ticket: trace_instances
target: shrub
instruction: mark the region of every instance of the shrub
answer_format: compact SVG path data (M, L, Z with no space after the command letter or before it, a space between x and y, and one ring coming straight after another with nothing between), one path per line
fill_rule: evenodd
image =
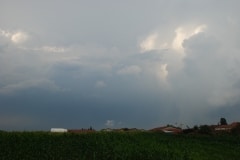
M211 134L212 132L212 130L210 126L206 125L201 125L199 128L199 133L204 134Z
M231 128L231 133L236 134L240 134L240 124L237 125L237 126L232 129Z

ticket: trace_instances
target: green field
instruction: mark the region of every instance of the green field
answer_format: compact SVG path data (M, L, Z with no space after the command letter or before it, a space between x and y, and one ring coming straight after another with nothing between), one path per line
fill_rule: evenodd
M89 160L93 159L100 160L124 160L128 159L135 160L184 160L239 160L240 156L240 136L226 135L219 136L213 135L171 135L159 133L145 132L105 132L83 133L79 134L67 133L32 132L0 132L0 160L28 160L32 159L41 160Z

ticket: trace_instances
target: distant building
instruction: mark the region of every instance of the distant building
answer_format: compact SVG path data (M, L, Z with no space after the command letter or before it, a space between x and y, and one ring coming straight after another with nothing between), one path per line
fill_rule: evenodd
M108 128L100 130L106 132L110 132L114 131L114 129Z
M50 132L51 130L51 132L60 133L68 132L68 130L63 128L51 128Z
M174 133L175 134L182 133L182 129L178 127L170 126L164 126L162 127L154 128L149 131L153 131L158 132L169 133Z
M119 128L121 129L116 129L113 131L124 132L141 132L146 131L144 129L130 128Z
M228 125L219 125L215 126L214 130L217 131L225 131L230 132L231 130L239 125L240 125L240 122L234 122Z

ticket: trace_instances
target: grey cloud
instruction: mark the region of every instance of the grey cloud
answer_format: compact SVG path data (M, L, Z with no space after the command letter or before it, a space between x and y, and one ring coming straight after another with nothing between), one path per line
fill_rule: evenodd
M0 94L10 94L10 95L15 93L16 92L23 91L29 88L39 88L44 89L55 92L64 91L64 89L62 89L54 83L54 82L47 79L40 79L36 80L36 79L34 80L28 80L22 81L18 83L14 84L10 84L6 85L1 88L0 89Z
M18 114L12 115L8 115L4 114L6 115L0 115L0 124L1 128L3 128L9 130L21 130L23 129L22 126L28 127L35 123L34 120L34 118L31 118L25 115L16 115Z
M116 2L105 0L100 2L82 1L43 1L33 2L26 0L20 1L2 0L0 7L0 92L1 112L10 115L36 117L32 124L21 123L18 128L42 128L59 127L70 128L96 126L97 128L106 127L104 124L108 119L117 122L122 122L122 126L148 128L175 122L190 124L203 123L212 123L219 119L218 115L229 117L237 117L240 77L239 66L240 62L239 51L239 1L230 2L213 0L193 1L188 0L174 1L126 1ZM24 43L15 43L2 31L7 31L12 34L19 32L27 34L27 38L23 36ZM143 52L141 45L150 35L150 40L144 45L149 48ZM200 32L195 32L197 28L204 25L208 26ZM15 42L20 42L21 34L15 37ZM177 42L178 48L174 47L173 41ZM16 93L10 95L2 94L6 92ZM156 37L151 39L151 35L156 35ZM176 32L182 28L182 32Z
M132 75L136 75L140 73L141 72L141 68L139 66L135 65L130 65L132 66L128 66L119 70L117 73L121 75L130 75L128 74Z

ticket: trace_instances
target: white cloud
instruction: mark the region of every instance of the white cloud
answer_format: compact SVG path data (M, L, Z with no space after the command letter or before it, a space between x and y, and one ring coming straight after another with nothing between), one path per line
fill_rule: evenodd
M167 68L168 64L161 64L158 66L157 75L159 78L160 79L166 82L167 80L168 72Z
M205 104L201 107L206 109L204 106L215 108L227 106L232 106L237 104L240 102L238 97L240 96L240 86L238 85L240 81L239 63L240 61L239 54L237 54L236 49L238 49L231 45L235 42L235 36L231 37L231 36L227 39L220 34L217 33L221 31L212 29L212 32L201 32L206 27L200 26L194 29L190 37L184 41L184 46L185 56L182 60L184 65L182 69L178 72L179 74L172 78L172 83L176 88L181 85L185 87L179 87L183 90L176 91L180 94L184 91L187 98L194 95L196 99L201 100L197 103ZM229 35L235 31L229 31ZM177 82L173 79L177 79L180 81Z
M192 36L204 31L206 29L206 25L198 25L200 26L192 27L178 27L175 31L176 36L174 38L172 44L172 48L177 51L182 52L184 52L183 44L184 40L185 40L191 37Z
M108 128L109 126L109 128L114 126L115 125L115 121L113 120L107 120L105 124Z
M25 42L28 38L28 35L26 33L22 32L18 31L20 32L13 33L11 37L12 42L17 44Z
M55 53L63 53L67 51L68 50L64 47L50 46L35 47L34 48L24 47L22 46L17 48L27 51L33 51L40 52Z
M15 32L13 31L8 31L0 29L0 36L2 36L6 38L11 41L11 42L15 44L19 44L24 42L27 41L27 40L29 37L27 33L20 31Z
M66 51L67 50L63 47L49 46L44 46L38 50L44 50L42 51L48 52L61 53Z
M156 33L149 35L147 38L140 43L141 52L144 52L156 49L157 41L156 43L158 36L158 34Z
M192 25L183 25L175 29L175 37L164 37L159 35L165 35L161 33L161 30L152 34L149 35L139 44L140 48L140 52L144 53L149 51L156 50L172 49L182 53L184 52L183 43L184 41L192 36L204 31L208 27L204 24L196 26ZM170 36L171 34L167 35Z
M148 36L139 44L140 48L140 52L149 53L147 54L155 55L154 59L149 60L146 59L142 67L143 72L147 72L157 77L159 81L163 85L171 85L171 83L168 83L168 77L175 77L175 75L180 73L184 67L184 62L186 54L184 43L186 41L197 35L206 31L207 25L204 24L200 25L194 25L190 23L189 25L181 25L175 29L175 35L173 30L169 30L164 33L160 30L153 33Z
M164 42L165 43L161 43L159 35L159 33L155 32L155 33L148 35L140 44L140 52L144 53L149 51L156 50L160 50L167 49L168 47L168 43Z
M175 49L175 50L183 52L184 47L183 49L182 45L183 41L188 37L187 33L185 32L184 31L182 28L178 28L175 30L176 36L173 41L172 44L173 49Z
M11 37L12 34L10 32L0 29L0 35L8 38Z
M0 29L0 47L2 48L4 46L8 46L8 44L12 43L10 37L11 39L11 33L7 31Z
M150 81L150 80L155 83L156 88L160 87L162 89L167 89L169 86L168 77L169 75L168 64L164 62L158 61L151 61L146 63L145 63L143 67L143 75L145 78L146 79Z
M43 47L37 47L32 42L31 44L13 45L2 45L1 48L5 47L3 51L0 55L0 76L5 78L0 79L0 85L1 83L0 92L2 94L11 94L18 91L26 89L33 88L39 86L39 88L50 87L49 89L52 90L60 90L60 87L54 85L54 76L52 79L52 75L57 72L61 72L56 66L60 66L64 68L69 67L74 68L75 74L71 76L76 78L80 78L80 68L89 71L97 71L101 73L104 72L111 75L112 65L119 60L113 59L117 56L111 54L118 52L116 49L112 49L108 50L102 47L89 45L89 46L76 45L68 47L62 46L60 47L48 45L43 45ZM11 32L1 30L0 35L4 42L8 43L12 43L11 39L13 35ZM94 86L98 88L102 88L107 86L104 81L98 81ZM13 38L15 42L21 41L21 35L14 35L17 36ZM45 80L49 82L47 83L39 82L41 80ZM50 53L58 53L56 54L48 54Z
M119 70L117 73L117 74L122 75L136 75L140 73L141 73L142 70L139 66L135 65L130 65L132 66L128 66Z

